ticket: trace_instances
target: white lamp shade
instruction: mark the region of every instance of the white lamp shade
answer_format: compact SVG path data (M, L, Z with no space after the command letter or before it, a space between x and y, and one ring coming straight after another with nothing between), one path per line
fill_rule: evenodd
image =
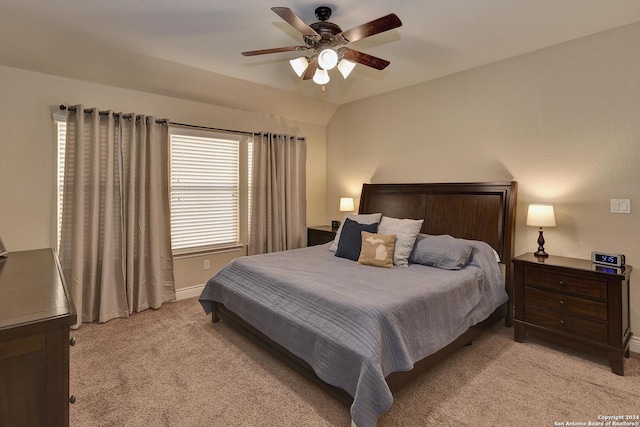
M530 226L545 227L555 227L556 224L553 206L549 204L529 204L526 225Z
M341 198L340 201L340 209L338 209L342 212L352 212L355 210L354 207L354 202L353 198Z
M357 64L356 63L352 61L344 59L343 59L338 63L337 67L345 80Z
M289 61L295 73L300 77L301 77L303 73L304 73L308 66L308 62L306 57L303 56Z
M337 65L338 61L338 55L336 51L332 49L328 48L321 51L318 55L318 65L325 70L331 70Z
M321 85L328 83L330 79L329 76L328 71L327 71L323 69L317 68L313 78L313 81L318 84Z

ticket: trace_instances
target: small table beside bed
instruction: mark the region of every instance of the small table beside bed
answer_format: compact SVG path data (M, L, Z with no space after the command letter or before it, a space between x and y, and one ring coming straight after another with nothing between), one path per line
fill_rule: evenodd
M507 326L511 326L510 299L517 182L485 183L403 184L363 184L358 215L347 215L333 242L311 247L235 259L209 280L200 297L205 312L216 322L222 319L249 336L350 406L352 425L359 427L375 426L378 419L393 403L392 392L471 341L499 320L504 319ZM366 242L378 245L375 258L386 256L385 269L365 255ZM389 254L381 245L386 240Z

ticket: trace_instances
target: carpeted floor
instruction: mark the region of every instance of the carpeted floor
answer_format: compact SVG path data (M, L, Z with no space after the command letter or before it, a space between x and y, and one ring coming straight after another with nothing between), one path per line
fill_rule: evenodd
M243 337L223 322L212 324L195 298L164 305L160 310L149 310L126 319L117 319L104 324L86 324L72 333L78 342L71 350L71 392L77 396L77 402L70 409L71 427L115 426L148 427L171 426L350 426L349 409ZM625 361L625 377L611 373L606 359L572 351L530 338L520 345L512 340L513 329L499 324L479 339L396 394L394 405L379 421L379 426L552 426L567 422L586 423L599 421L599 416L622 415L640 415L640 356L635 354Z

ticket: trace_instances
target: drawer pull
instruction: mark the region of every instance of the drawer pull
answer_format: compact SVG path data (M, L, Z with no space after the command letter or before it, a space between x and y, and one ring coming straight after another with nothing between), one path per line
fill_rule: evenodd
M76 338L75 337L71 337L69 341L69 345L71 346L75 346L76 342Z
M76 402L76 397L73 393L69 398L69 402L72 404L75 404Z
M560 279L559 283L561 287L565 287L565 282L561 280Z
M565 301L563 300L559 300L559 304L563 306L565 305Z
M564 320L560 320L560 324L563 325L565 325L565 321Z

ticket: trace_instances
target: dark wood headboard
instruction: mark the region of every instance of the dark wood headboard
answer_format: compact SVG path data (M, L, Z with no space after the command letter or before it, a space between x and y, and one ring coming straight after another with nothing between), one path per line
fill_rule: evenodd
M505 266L507 292L511 295L512 282L511 263L514 253L515 214L517 195L517 181L507 182L473 183L402 184L363 184L359 208L359 213L375 213L380 212L385 216L400 218L425 219L420 232L428 234L448 234L458 238L485 241L495 249Z

